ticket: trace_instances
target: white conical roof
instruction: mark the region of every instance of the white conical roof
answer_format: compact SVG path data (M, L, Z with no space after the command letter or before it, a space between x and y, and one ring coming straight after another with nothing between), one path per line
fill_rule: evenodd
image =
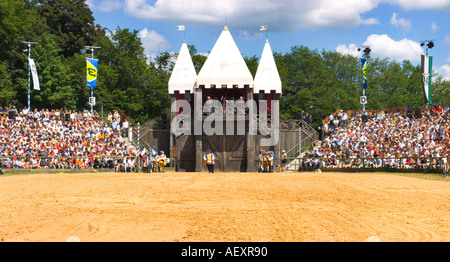
M223 30L209 55L198 75L197 82L197 86L203 85L207 88L211 88L211 85L215 85L218 88L222 88L222 85L226 85L228 89L236 85L241 88L248 84L251 89L253 86L253 78L242 56L226 25Z
M193 94L193 90L197 77L197 76L193 62L189 52L188 47L185 40L182 45L178 56L168 83L169 87L169 94L174 94L175 91L179 91L183 95L185 91L189 91Z
M254 83L254 94L259 93L262 89L266 93L270 93L271 91L275 91L275 93L280 94L282 93L281 86L282 86L281 81L276 65L270 45L268 39L266 41L255 76Z

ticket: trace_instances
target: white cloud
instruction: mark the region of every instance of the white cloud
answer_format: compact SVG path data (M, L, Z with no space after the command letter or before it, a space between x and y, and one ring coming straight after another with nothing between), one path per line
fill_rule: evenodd
M360 56L360 52L358 50L357 52L358 46L355 44L351 44L347 46L343 44L336 47L336 52L340 53L344 55L349 55L357 57Z
M444 80L450 81L450 65L448 64L444 64L444 65L437 68L436 71L438 74L442 76Z
M97 5L97 8L102 12L108 12L119 9L122 7L122 3L120 1L116 0L106 0L108 1L104 1Z
M446 59L448 63L449 62L450 64L450 55L448 55Z
M415 1L407 0L389 0L385 2L387 2L401 6L403 9L408 10L441 10L439 11L446 10L450 10L450 1L446 0L413 0Z
M142 43L145 51L145 53L149 59L151 59L157 56L157 53L169 50L171 47L169 42L166 38L155 31L153 30L150 31L146 28L142 29L144 30L139 31L138 35L141 40Z
M420 55L424 53L423 49L420 47L420 43L407 39L406 38L398 41L391 39L388 35L384 34L383 35L371 34L361 46L369 46L371 50L370 56L374 57L383 58L387 58L398 61L408 60L412 62L420 62ZM351 44L347 46L345 45L339 45L336 49L337 52L344 54L349 54L357 57L362 55L358 52L354 50L358 49L356 44Z
M436 32L439 28L433 21L431 25L431 30L432 32Z
M92 11L93 9L94 11L95 7L94 0L86 0L86 3Z
M128 15L145 19L189 23L206 26L212 25L216 26L224 24L226 9L227 25L231 28L242 30L253 28L259 28L260 25L267 24L272 32L297 30L301 28L350 28L362 25L368 25L380 23L376 18L365 18L361 16L376 7L380 0L344 0L340 1L330 0L287 0L283 1L265 0L230 0L226 1L218 0L158 0L153 4L145 0L125 0L124 9Z
M394 12L392 18L391 16L390 22L391 24L398 28L399 27L403 28L404 30L409 31L411 28L411 21L403 18L397 18L398 14Z
M450 35L448 34L444 37L443 42L443 44L447 46L448 45L450 45Z

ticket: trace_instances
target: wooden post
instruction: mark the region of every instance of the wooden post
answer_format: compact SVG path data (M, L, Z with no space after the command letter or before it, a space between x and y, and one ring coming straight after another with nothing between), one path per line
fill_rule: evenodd
M174 153L173 149L176 144L176 139L174 134L170 131L170 127L173 119L175 118L176 114L176 112L170 112L170 117L167 124L166 123L166 128L169 128L170 133L169 137L170 137L169 145L170 149L169 152L171 159L172 157L171 166L173 161L173 165L175 167L175 171L178 171L178 162L177 164L178 158L174 158ZM170 95L171 106L174 103L176 103L176 94L172 94L174 95Z
M247 172L256 172L255 153L256 148L255 143L255 136L248 133L250 123L252 123L252 121L250 121L249 116L253 115L249 113L249 114L250 115L246 117L246 148ZM246 100L248 101L253 100L253 89L246 86ZM253 113L253 106L250 102L248 111Z

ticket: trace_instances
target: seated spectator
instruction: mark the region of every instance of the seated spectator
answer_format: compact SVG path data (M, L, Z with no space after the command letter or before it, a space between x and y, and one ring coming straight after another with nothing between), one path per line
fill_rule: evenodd
M95 157L117 156L119 152L130 155L132 150L127 148L125 142L119 139L118 132L100 120L96 111L93 116L86 111L79 113L72 111L41 109L43 110L34 109L28 118L28 110L24 110L17 114L14 121L8 118L9 111L4 111L5 115L0 115L0 154L5 157L24 157L24 168L91 168ZM9 168L15 167L13 161L6 160L2 163ZM120 121L120 117L116 111L114 120ZM109 162L109 168L114 168L114 163ZM18 161L15 166L23 166Z
M322 161L329 167L334 166L351 167L355 168L359 167L410 168L441 168L437 157L444 156L450 147L450 121L449 108L437 107L414 112L410 110L395 112L382 112L378 114L369 112L367 122L362 122L360 113L353 111L350 117L346 118L346 124L339 124L333 120L339 120L339 114L329 116L329 127L324 125L324 135L319 148L311 148L305 153L305 158L315 156L321 149L324 153L321 158L335 158L339 156L344 158L343 162L337 161ZM313 159L304 159L303 166L313 167ZM343 113L342 119L347 114ZM382 160L371 158L383 158ZM418 156L418 162L415 161Z

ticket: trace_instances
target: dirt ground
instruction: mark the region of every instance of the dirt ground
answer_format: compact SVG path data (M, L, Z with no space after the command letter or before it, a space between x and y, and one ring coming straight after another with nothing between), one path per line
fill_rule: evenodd
M273 173L269 174L247 173L181 173L167 172L154 174L134 173L35 174L31 175L0 176L0 241L31 242L49 241L54 242L76 241L87 242L212 242L364 242L369 241L410 242L450 242L450 185L448 181L431 180L387 174L297 173Z

